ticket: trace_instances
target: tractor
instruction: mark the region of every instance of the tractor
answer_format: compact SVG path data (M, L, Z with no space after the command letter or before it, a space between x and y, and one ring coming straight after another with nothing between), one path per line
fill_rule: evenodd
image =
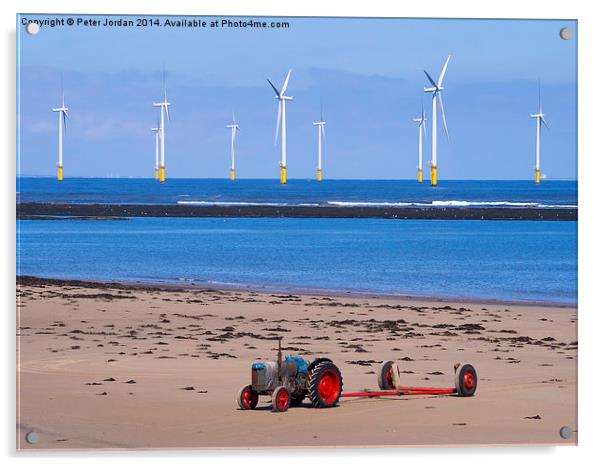
M281 339L278 339L278 355L276 361L258 361L253 363L251 367L251 384L243 386L240 390L237 397L238 406L243 410L255 409L259 400L259 396L271 396L273 411L278 412L288 411L289 407L300 406L307 396L314 408L329 408L337 405L342 392L343 382L340 371L333 361L325 357L317 358L310 362L298 356L290 355L282 357Z

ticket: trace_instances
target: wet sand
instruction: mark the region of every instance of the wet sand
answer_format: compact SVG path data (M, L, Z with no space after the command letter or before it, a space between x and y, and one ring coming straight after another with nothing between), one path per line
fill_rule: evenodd
M490 207L486 208L472 207L381 207L375 206L345 207L322 205L189 205L80 204L70 203L17 203L17 218L48 220L55 216L85 216L94 219L117 217L204 217L227 218L256 218L260 217L283 218L376 218L399 219L452 220L537 220L576 221L578 216L577 208L523 208L519 207L507 208Z
M351 297L121 284L84 283L23 278L17 286L18 412L17 437L20 449L70 449L227 448L431 445L539 445L576 444L576 437L564 441L557 433L564 424L577 430L577 313L575 308L517 304L452 302L369 297ZM255 411L239 411L235 399L239 387L250 382L250 364L258 358L276 358L277 337L283 337L284 353L307 357L330 356L342 371L345 392L377 387L375 373L383 359L399 360L403 381L408 385L453 386L453 363L473 363L480 378L474 398L420 396L388 399L343 399L336 409L313 409L308 403L284 413L272 413L266 396ZM39 443L30 446L22 438L31 429L39 434Z

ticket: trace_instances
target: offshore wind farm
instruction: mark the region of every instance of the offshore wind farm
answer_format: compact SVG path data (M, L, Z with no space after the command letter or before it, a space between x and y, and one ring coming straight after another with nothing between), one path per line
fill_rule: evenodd
M429 162L430 172L430 185L435 188L438 183L438 160L437 156L438 148L438 134L437 115L440 113L446 137L449 143L449 135L442 96L443 82L451 57L449 54L436 82L426 70L424 71L429 87L424 86L424 92L432 95L431 132L430 158ZM293 97L285 95L293 69L289 69L280 90L267 78L268 83L275 93L275 97L278 101L276 127L274 141L276 147L280 137L281 158L279 163L280 171L280 183L285 186L287 182L287 146L286 101L292 101ZM167 100L167 92L164 68L163 73L163 100L159 102L153 102L153 106L159 109L158 123L152 130L155 137L155 178L161 183L165 183L165 140L166 136L165 123L170 120L168 107L172 104ZM541 145L540 141L542 124L549 129L542 110L541 93L541 82L538 80L538 113L529 115L536 120L535 165L535 174L534 181L536 185L540 185L541 177L540 151ZM51 109L59 115L58 130L58 171L57 178L58 182L63 182L63 140L66 127L67 109L64 102L64 93L61 76L61 107ZM326 137L325 132L325 124L321 102L320 107L320 120L312 123L317 129L317 182L323 182L322 161L323 145ZM426 116L422 105L421 116L412 120L418 124L418 184L423 182L423 134L425 139L427 135ZM230 180L235 182L235 153L236 137L240 127L232 110L232 123L226 126L231 130L230 149Z
M19 400L18 439L33 427L41 432L39 444L18 443L21 449L424 445L429 444L558 444L558 425L576 426L577 221L578 217L576 87L576 43L563 39L557 31L577 24L565 21L460 20L333 18L232 18L222 27L162 29L154 25L165 17L151 17L147 28L42 28L36 38L18 29L16 222ZM326 355L342 367L346 391L370 385L380 362L392 356L404 363L403 377L412 385L450 375L455 359L443 373L439 363L456 353L479 366L479 396L468 399L422 397L414 402L384 399L345 401L335 410L298 409L274 416L260 404L255 414L237 410L233 400L252 360L264 358L282 335L284 351ZM355 434L341 428L352 423L361 427ZM247 21L254 27L229 27ZM283 428L291 434L283 445Z

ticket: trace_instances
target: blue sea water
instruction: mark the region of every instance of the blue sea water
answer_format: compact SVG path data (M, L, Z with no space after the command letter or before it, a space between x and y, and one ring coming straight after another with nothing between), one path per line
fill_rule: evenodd
M358 205L412 205L498 207L577 207L577 181L544 180L538 187L531 181L485 181L441 180L438 187L432 188L426 182L420 185L415 180L327 180L321 183L314 180L290 180L286 186L281 186L277 180L253 180L243 179L234 181L219 179L169 179L162 185L151 179L66 178L61 184L52 178L18 177L17 182L18 202L41 202L167 204L323 204L347 206Z
M276 289L317 289L435 297L449 297L574 304L577 300L577 222L519 221L463 221L352 219L285 219L136 218L123 221L53 221L17 220L17 274L79 279L134 280L153 282L180 282ZM92 192L85 194L91 200Z

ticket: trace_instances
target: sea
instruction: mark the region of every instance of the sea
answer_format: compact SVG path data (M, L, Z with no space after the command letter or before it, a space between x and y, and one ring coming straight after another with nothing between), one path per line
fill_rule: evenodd
M134 218L126 220L87 221L75 220L17 220L17 274L52 278L177 283L258 290L351 293L454 299L488 300L569 305L577 304L577 221L485 221L295 218ZM527 208L577 208L577 182L545 179L538 187L531 181L443 181L435 188L409 180L392 181L386 180L291 180L283 187L275 180L168 179L164 185L148 179L67 178L60 184L54 178L22 177L17 178L17 202L104 203L116 204L267 205L403 206Z

